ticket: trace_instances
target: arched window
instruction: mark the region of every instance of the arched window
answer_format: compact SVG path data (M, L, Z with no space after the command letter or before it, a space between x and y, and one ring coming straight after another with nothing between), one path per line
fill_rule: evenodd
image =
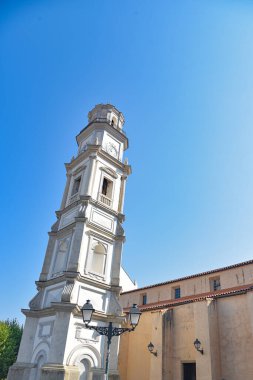
M68 256L69 245L70 241L70 237L67 237L58 241L57 250L55 256L55 260L53 270L53 274L55 274L60 273L66 269L67 260Z
M106 251L105 247L101 244L96 244L93 250L91 266L91 271L102 275L104 274L106 261Z
M46 360L46 358L45 354L42 354L38 356L37 361L37 367L36 371L35 380L40 380L41 376L41 367L45 364Z
M82 359L78 365L79 369L79 371L80 375L79 380L87 380L89 379L88 375L89 376L90 367L90 363L87 359L83 359L83 361Z

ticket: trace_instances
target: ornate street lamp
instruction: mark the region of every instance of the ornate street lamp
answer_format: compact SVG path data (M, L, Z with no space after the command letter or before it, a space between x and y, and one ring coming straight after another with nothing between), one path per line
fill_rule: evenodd
M109 322L108 326L106 327L90 325L89 324L92 318L92 315L95 310L88 299L81 309L82 314L84 323L86 328L93 330L95 330L98 334L107 336L107 352L106 361L105 374L105 378L108 379L108 370L109 366L110 348L111 340L113 336L119 336L124 333L134 331L139 322L141 314L137 306L137 304L133 304L129 311L129 317L131 328L123 328L113 327L112 322Z

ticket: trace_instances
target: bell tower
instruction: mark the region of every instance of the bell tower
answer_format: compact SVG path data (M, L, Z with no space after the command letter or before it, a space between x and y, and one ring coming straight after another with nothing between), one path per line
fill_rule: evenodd
M110 322L119 326L123 319L118 297L121 289L120 282L122 246L125 239L122 223L124 219L123 208L126 178L131 172L131 168L123 158L123 153L128 147L128 140L123 130L124 120L123 114L110 104L100 104L88 113L88 124L76 137L78 148L77 155L65 164L67 180L60 208L56 213L57 219L49 233L49 240L40 277L36 283L38 292L30 302L29 309L22 310L26 317L26 322L17 361L9 370L8 380L54 380L103 379L105 354L105 340L94 332L84 328L80 309L87 299L91 299L95 309L94 322L102 326ZM115 339L112 351L110 366L112 379L118 379L117 364L117 339Z

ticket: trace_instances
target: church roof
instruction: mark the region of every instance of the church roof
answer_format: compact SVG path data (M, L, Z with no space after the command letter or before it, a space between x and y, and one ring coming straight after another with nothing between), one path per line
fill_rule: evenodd
M219 290L205 293L197 294L170 300L166 300L148 304L144 305L140 305L138 306L141 311L149 311L166 308L178 306L183 305L189 303L203 301L203 300L221 298L230 296L243 294L249 291L253 291L253 284L249 284L247 285L242 285L235 287L227 289ZM125 308L124 311L128 311L129 308Z
M124 294L136 292L147 289L177 282L184 280L191 279L193 278L211 274L219 272L224 271L242 266L253 264L253 260L250 260L243 262L224 267L208 271L183 277L178 278L173 280L170 280L163 282L135 289L130 291L125 292L121 293Z

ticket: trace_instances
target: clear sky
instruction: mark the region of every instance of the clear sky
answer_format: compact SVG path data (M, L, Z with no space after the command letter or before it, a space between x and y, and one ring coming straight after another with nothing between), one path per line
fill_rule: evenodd
M1 296L0 319L17 317L22 322L21 310L36 293L34 282L39 276L48 239L47 234L55 220L54 212L59 207L65 183L64 162L68 162L76 152L75 136L87 124L87 113L97 103L111 103L124 113L126 120L125 129L130 141L130 149L126 154L133 169L127 185L125 207L126 220L125 227L127 239L123 254L123 265L130 275L142 286L212 269L251 259L253 250L253 25L253 2L244 0L157 0L106 0L68 0L5 1L0 2L0 89L1 221L1 253L0 276Z

